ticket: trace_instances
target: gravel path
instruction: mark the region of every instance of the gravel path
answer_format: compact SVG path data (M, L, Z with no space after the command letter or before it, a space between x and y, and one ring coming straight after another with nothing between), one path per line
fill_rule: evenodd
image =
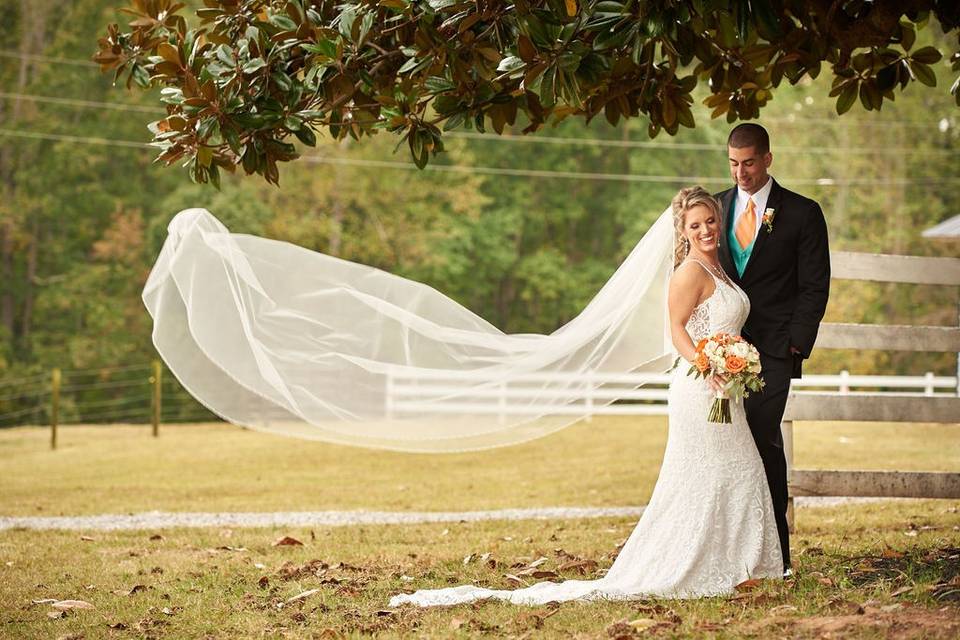
M115 530L148 530L179 527L262 527L343 526L365 524L401 524L495 520L568 519L629 516L638 517L643 511L643 506L598 508L576 507L534 508L455 512L320 511L314 512L241 512L219 513L161 512L157 511L134 514L105 514L88 516L36 517L0 516L0 530L12 529ZM831 506L856 502L874 502L885 498L797 498L794 504L798 507Z

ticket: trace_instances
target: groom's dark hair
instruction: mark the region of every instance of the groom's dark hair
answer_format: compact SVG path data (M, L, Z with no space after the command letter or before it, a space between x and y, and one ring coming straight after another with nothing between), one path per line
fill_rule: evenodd
M729 147L739 149L753 146L758 154L763 155L769 152L770 147L769 136L766 130L760 125L753 123L742 123L734 128L729 135L727 143Z

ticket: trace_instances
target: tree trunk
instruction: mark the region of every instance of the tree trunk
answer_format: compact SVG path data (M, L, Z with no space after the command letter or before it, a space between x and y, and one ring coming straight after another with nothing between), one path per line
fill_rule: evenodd
M14 330L15 300L13 286L13 231L11 222L5 214L3 219L0 223L0 282L4 283L0 290L0 323L10 337L14 337Z
M4 203L0 208L0 282L5 283L0 290L0 325L6 329L11 337L16 337L17 296L13 286L15 269L16 223L11 205L15 200L17 187L14 166L24 159L16 154L12 145L1 145L0 150L0 186L2 190ZM20 13L21 37L18 48L20 55L15 90L17 94L26 93L35 67L28 56L42 52L50 3L20 0ZM15 97L11 102L9 114L2 112L4 125L9 128L17 128L23 115L23 100ZM32 315L32 296L29 309L24 308L21 318L26 319ZM31 248L34 274L36 265L36 244Z
M32 323L32 314L34 303L34 280L36 275L38 247L40 240L39 222L34 218L31 225L31 235L27 252L27 260L23 294L23 306L20 330L21 341L25 347L29 347L29 342Z

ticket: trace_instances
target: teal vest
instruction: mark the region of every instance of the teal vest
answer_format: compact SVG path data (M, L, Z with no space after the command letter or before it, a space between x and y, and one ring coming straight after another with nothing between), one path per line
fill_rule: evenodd
M739 276L742 277L743 273L751 255L756 241L756 237L745 249L741 249L735 234L734 215L737 200L736 195L733 196L727 218L728 222L727 236L730 253Z

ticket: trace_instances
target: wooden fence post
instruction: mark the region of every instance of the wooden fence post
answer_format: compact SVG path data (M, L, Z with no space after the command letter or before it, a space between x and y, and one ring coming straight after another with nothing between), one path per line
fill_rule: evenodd
M150 382L153 386L152 401L152 435L158 438L161 413L161 392L162 366L160 360L154 360L152 363L153 374L150 378Z
M51 438L50 443L51 449L56 449L57 445L57 435L59 412L59 406L61 379L61 370L57 368L52 369L51 386L52 395L51 402Z

